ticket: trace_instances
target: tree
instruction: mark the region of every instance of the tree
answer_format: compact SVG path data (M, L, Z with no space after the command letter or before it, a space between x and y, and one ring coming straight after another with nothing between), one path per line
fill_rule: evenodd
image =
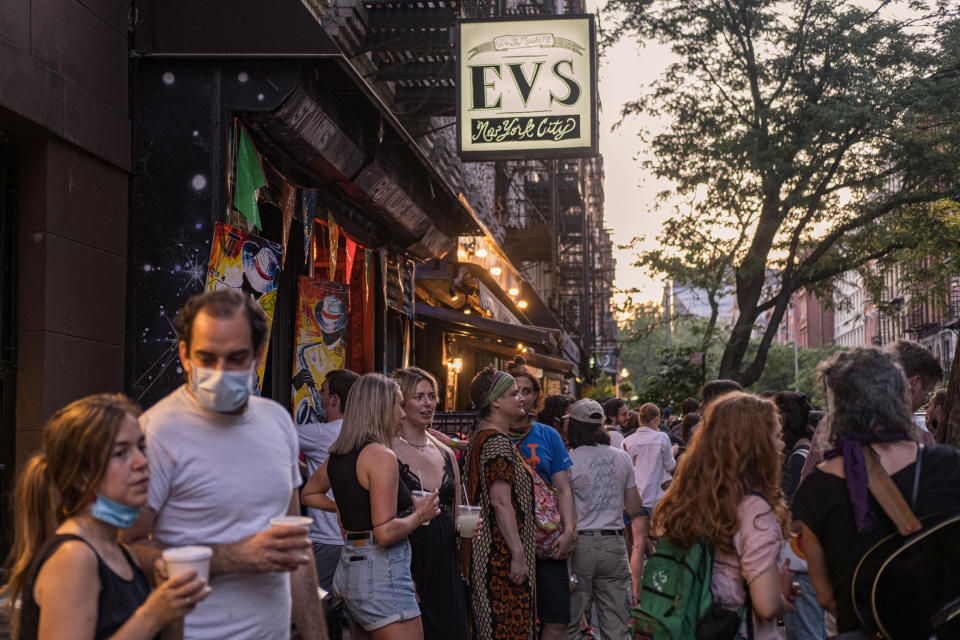
M792 344L777 344L771 345L765 367L760 377L748 390L755 392L791 390L795 388L795 370L794 349ZM818 384L816 371L819 364L843 348L832 345L827 347L808 349L798 349L797 354L797 363L799 371L799 390L805 394L812 403L822 408L826 406L823 386ZM756 348L756 341L752 348Z
M748 385L758 380L791 295L800 289L822 290L831 279L848 270L867 267L921 242L911 230L939 224L929 204L960 194L960 41L956 6L911 0L906 18L901 3L879 0L872 7L840 0L609 0L607 10L614 26L605 36L607 42L631 36L668 43L680 61L670 65L648 94L624 106L622 114L662 117L671 122L665 132L644 136L657 160L646 167L676 186L660 198L688 201L676 210L658 240L665 249L640 255L641 264L684 282L693 275L719 291L730 282L735 289L738 314L720 360L719 375ZM758 323L765 325L755 351L749 347Z
M597 378L596 385L585 387L582 397L598 400L615 397L616 391L613 382L607 374L600 374Z

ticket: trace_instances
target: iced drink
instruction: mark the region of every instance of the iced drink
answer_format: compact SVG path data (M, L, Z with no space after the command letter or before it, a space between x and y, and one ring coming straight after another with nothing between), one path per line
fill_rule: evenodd
M459 536L466 538L472 538L476 527L480 519L481 507L470 505L457 505L457 513L459 529Z

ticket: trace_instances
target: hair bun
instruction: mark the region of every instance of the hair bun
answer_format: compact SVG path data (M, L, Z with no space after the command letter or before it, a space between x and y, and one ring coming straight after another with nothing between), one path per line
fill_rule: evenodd
M522 356L518 355L513 359L513 364L522 366L527 364L525 360Z

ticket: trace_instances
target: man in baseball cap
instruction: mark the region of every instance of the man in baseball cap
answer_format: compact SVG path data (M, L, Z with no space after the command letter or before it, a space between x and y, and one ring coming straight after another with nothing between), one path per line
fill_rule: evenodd
M602 406L596 400L588 399L580 399L571 406L570 412L562 417L563 420L572 419L582 423L591 424L602 425L604 420L604 411Z

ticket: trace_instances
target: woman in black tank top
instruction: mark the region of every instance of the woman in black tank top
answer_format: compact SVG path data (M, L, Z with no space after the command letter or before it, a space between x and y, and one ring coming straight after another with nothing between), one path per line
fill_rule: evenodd
M130 526L147 498L149 475L142 436L136 418L141 410L121 394L103 394L80 399L57 412L45 426L45 451L31 458L19 481L15 494L15 516L18 526L10 558L8 580L3 591L11 603L21 598L20 612L13 611L13 637L19 640L36 640L42 630L44 638L87 638L95 640L110 638L122 631L125 638L146 639L157 637L164 627L182 619L210 590L193 572L165 581L151 594L146 576L130 553L118 541L119 529Z
M411 551L407 536L439 514L437 491L423 498L413 497L401 481L398 460L389 445L403 418L402 397L397 383L379 374L363 375L352 387L346 402L340 434L330 448L330 458L312 476L301 494L306 506L338 512L347 536L333 583L333 593L344 600L353 622L382 638L422 638L423 631L410 568ZM332 487L334 495L333 502L325 494Z

